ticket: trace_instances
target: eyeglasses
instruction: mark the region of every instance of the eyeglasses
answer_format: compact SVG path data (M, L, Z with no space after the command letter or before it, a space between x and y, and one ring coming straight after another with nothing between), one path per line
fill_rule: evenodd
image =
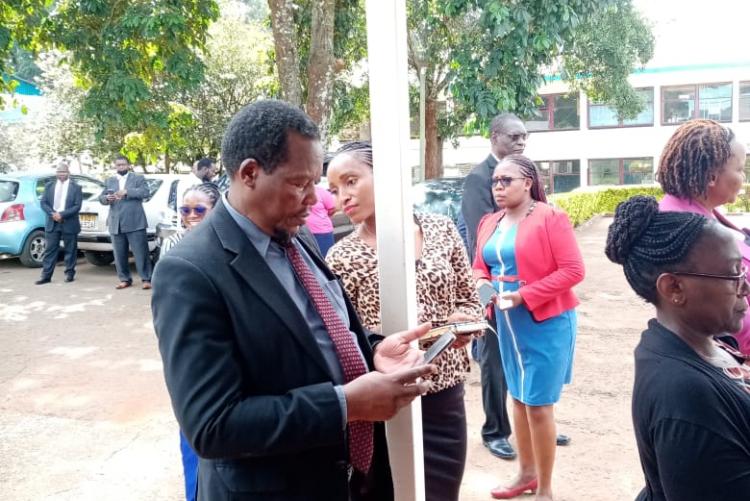
M527 140L529 136L529 133L525 133L509 134L502 132L499 133L511 139L512 142L518 142L520 139Z
M501 177L493 177L491 182L493 188L498 187L498 185L502 185L503 188L508 188L512 184L513 180L518 180L527 179L524 177L517 177L503 176Z
M206 206L199 205L194 207L182 206L179 209L182 216L189 216L194 211L196 215L201 216L205 215L208 209Z
M712 274L692 272L668 272L674 275L691 276L698 277L735 281L736 283L736 289L735 293L739 296L748 294L743 294L749 285L747 281L747 268L743 266L739 275L728 275Z

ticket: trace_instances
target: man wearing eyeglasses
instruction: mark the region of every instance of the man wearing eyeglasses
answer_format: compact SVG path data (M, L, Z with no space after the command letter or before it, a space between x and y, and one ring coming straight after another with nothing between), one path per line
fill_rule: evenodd
M492 174L497 163L507 155L524 153L528 133L523 123L515 114L503 113L493 118L490 128L491 133L490 140L491 150L486 159L475 167L465 179L461 210L466 229L466 237L470 260L473 260L476 250L477 227L482 217L497 210L492 193ZM511 428L506 407L507 388L500 358L498 341L494 333L488 331L485 336L477 340L482 387L482 397L485 416L485 422L482 428L483 443L493 455L502 459L515 459L516 453L508 439L511 433ZM494 319L489 320L494 324Z

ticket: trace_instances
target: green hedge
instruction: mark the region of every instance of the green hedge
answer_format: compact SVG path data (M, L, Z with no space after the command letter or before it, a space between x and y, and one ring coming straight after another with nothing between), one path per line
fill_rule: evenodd
M555 194L550 197L552 203L566 212L574 226L578 226L598 214L613 214L618 204L635 195L648 195L653 196L659 200L664 196L663 192L659 186L649 185L639 185L637 186L604 186L583 188L570 193ZM745 184L743 193L738 196L735 202L724 207L729 212L750 212L750 184Z

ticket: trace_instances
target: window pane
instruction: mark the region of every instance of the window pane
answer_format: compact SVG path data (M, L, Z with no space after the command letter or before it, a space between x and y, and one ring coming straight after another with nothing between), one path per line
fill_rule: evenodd
M534 131L549 130L549 115L548 98L542 96L543 104L534 111L533 117L524 123L528 131Z
M748 156L746 160L745 167L744 172L745 170L745 173L746 179L750 179L750 156Z
M550 176L551 172L550 170L553 162L545 161L541 162L536 162L536 164L539 168L540 181L543 187L544 187L545 193L549 194L551 193Z
M580 160L566 160L553 162L553 193L561 193L570 191L580 186Z
M83 200L95 199L102 193L103 189L103 184L94 181L87 178L77 176L73 176L73 179L81 186L82 190L82 196Z
M641 111L635 118L626 120L620 123L615 108L602 104L593 103L589 105L589 127L611 127L641 125L653 125L653 88L647 88L645 89L635 89L644 101L644 107Z
M699 92L700 103L699 108L699 118L711 119L719 121L731 121L732 115L732 83L724 84L701 85Z
M654 93L652 88L646 89L637 89L637 92L644 101L644 107L637 117L633 119L623 121L623 125L627 126L634 125L652 125L654 120Z
M55 178L51 177L45 177L37 179L36 186L36 191L37 197L40 201L42 197L44 192L45 186L50 181Z
M623 180L624 184L653 184L654 180L653 169L653 160L650 158L642 158L638 159L625 159L623 162Z
M554 97L555 101L553 121L553 129L578 129L580 121L579 118L578 97L577 95L569 96L559 95Z
M693 118L695 107L695 86L684 86L680 87L665 87L663 90L663 123L668 124L675 124L683 122Z
M740 82L739 107L739 120L750 120L750 82Z
M615 127L619 125L619 122L617 116L616 111L608 106L599 104L591 104L589 107L589 127Z
M620 162L619 159L605 159L601 160L589 160L589 167L590 185L616 185L620 184L619 167Z

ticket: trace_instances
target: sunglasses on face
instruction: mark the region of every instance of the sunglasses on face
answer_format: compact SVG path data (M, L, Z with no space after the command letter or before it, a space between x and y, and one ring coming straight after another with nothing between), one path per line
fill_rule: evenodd
M492 187L495 188L500 185L504 188L508 188L512 184L513 180L519 180L526 179L523 177L517 177L504 176L500 177L492 177Z
M208 209L206 206L199 205L194 207L182 206L179 209L181 215L187 217L193 212L197 215L201 216L205 215Z
M739 296L745 295L746 287L750 286L747 281L747 268L743 265L740 274L734 275L729 275L711 274L691 272L669 272L673 275L691 276L696 277L717 279L735 281L736 285L736 294Z

